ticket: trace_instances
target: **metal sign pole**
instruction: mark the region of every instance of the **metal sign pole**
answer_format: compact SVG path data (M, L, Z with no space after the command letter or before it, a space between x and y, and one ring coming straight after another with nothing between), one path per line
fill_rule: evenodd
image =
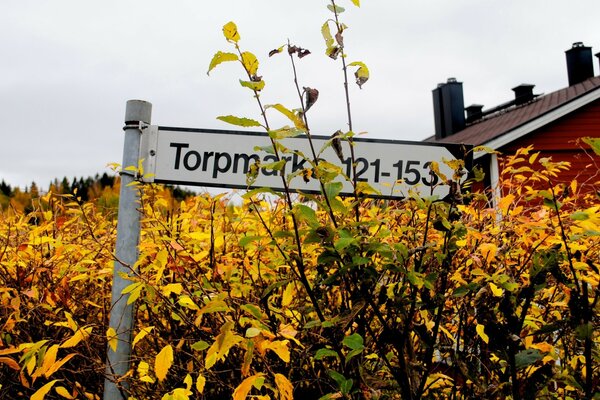
M131 343L134 311L133 304L127 304L129 295L121 293L131 282L123 278L131 274L132 269L138 258L138 247L140 235L139 193L137 188L131 184L136 178L135 172L127 170L129 166L137 169L140 155L140 139L145 124L150 124L152 104L139 100L129 100L126 105L125 122L125 131L117 229L116 252L116 260L114 264L111 307L109 326L114 329L117 335L117 346L115 350L108 344L107 352L106 375L104 389L104 400L120 400L128 397L121 389L127 389L128 385L126 381L118 381L126 374L130 367Z

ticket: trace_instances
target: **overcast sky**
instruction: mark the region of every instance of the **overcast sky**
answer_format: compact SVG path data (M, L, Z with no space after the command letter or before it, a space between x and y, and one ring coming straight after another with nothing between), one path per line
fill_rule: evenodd
M243 49L254 52L261 62L259 72L267 84L262 96L265 104L280 102L291 108L297 107L288 56L268 57L268 51L288 41L313 52L298 64L301 85L317 88L321 97L310 113L312 133L328 135L346 126L340 63L326 58L320 27L331 15L324 0L253 0L204 1L112 0L95 1L73 0L1 0L0 19L0 179L14 186L30 185L32 180L45 189L53 178L88 176L109 171L107 164L122 161L124 103L129 99L142 99L153 103L152 122L157 125L231 129L229 125L216 120L216 116L230 114L258 119L258 111L249 91L239 86L240 66L225 63L206 76L208 65L215 51L231 51L222 35L221 26L231 20L238 24ZM349 26L345 38L348 60L367 63L372 77L361 91L353 84L351 92L355 131L368 131L368 137L419 141L434 133L431 90L452 76L463 82L465 106L478 102L488 108L513 98L512 88L522 83L536 84L534 93L546 93L568 86L564 51L578 40L591 47L594 54L600 51L600 0L489 0L436 0L404 1L362 0L361 8L354 7L349 0L337 0L346 10L341 19ZM598 59L593 60L598 75Z

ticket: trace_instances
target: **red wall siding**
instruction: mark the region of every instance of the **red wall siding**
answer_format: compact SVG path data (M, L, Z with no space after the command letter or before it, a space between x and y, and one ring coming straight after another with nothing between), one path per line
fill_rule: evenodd
M571 170L561 175L559 182L567 182L575 178L581 183L592 180L596 182L600 181L600 157L594 156L589 147L578 139L582 137L600 137L600 99L590 104L519 139L502 148L501 153L510 154L519 148L534 145L534 150L542 152L541 157L552 157L552 161L571 161Z

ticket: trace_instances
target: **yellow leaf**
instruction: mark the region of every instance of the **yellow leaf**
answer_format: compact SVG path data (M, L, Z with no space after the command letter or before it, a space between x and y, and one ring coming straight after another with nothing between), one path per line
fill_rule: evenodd
M490 282L489 285L493 295L496 297L501 297L503 293L503 290L494 284L495 283Z
M0 355L5 355L18 353L22 351L22 350L23 349L14 347L10 347L2 350L0 350Z
M67 312L65 312L65 316L67 320L68 326L74 333L78 328L78 326L77 324L73 319L71 314Z
M303 120L298 115L281 104L277 103L279 104L269 105L264 108L273 108L275 109L287 117L292 122L293 122L295 127L300 130L306 131L306 126Z
M232 53L226 53L219 51L213 56L213 57L209 65L209 68L207 74L208 74L218 65L224 62L236 61L238 60L238 56L236 54Z
M271 350L277 354L284 362L290 362L290 351L288 347L289 343L289 340L273 341L264 340L258 344L258 348L263 356L266 350Z
M31 375L33 371L37 364L37 359L35 355L34 355L30 357L29 361L27 361L26 366L25 365L28 374Z
M45 353L42 362L41 367L40 365L32 376L34 378L36 378L47 372L54 363L55 363L57 354L59 347L58 345L52 345Z
M18 363L13 359L9 357L5 357L4 356L0 357L0 364L4 364L8 366L10 368L14 370L19 371L20 369L20 367Z
M536 348L545 353L550 353L554 351L554 347L550 344L546 342L542 342L540 343L536 343L531 345L532 348Z
M62 386L59 386L55 388L56 393L63 397L67 399L75 399L77 398L70 394L66 388Z
M156 355L154 369L156 376L160 381L164 380L170 367L171 367L174 358L173 353L173 349L171 345L167 345Z
M357 61L349 64L347 65L350 66L357 66L359 67L355 73L356 82L359 87L361 88L364 83L369 79L369 71L367 67L363 62Z
M107 330L106 335L108 343L113 352L117 352L118 342L118 337L116 332L114 328L110 327Z
M529 157L529 164L533 164L536 161L537 157L541 154L538 152L533 154Z
M259 390L264 381L264 373L259 373L249 377L244 380L235 390L233 394L233 400L245 400L248 394L254 385Z
M282 307L285 307L290 305L293 298L295 294L294 285L293 283L289 283L283 293L282 297L282 301L281 303Z
M484 325L478 324L476 326L476 331L477 333L485 343L489 343L489 339L488 335L484 332Z
M186 389L189 391L191 389L193 382L193 378L188 374L186 374L186 376L184 379L184 384L186 385Z
M206 379L204 376L200 375L199 375L196 382L196 390L200 393L202 394L203 393L206 381Z
M233 42L236 43L240 40L240 36L238 32L236 24L231 21L229 22L223 26L223 33L227 41Z
M140 362L138 365L137 370L140 376L147 376L149 371L149 365L148 363L144 361L140 361Z
M487 263L494 261L497 251L497 247L495 244L491 243L484 243L479 246L479 250Z
M246 70L250 76L252 76L256 75L258 68L259 64L258 60L254 54L246 51L241 54L242 62L243 65Z
M137 343L144 338L147 334L151 332L154 327L152 326L148 326L150 327L142 328L141 330L134 338L132 342L132 348L134 348Z
M280 396L280 400L293 400L293 386L287 378L283 374L276 373L274 376L276 385L279 391Z
M227 322L221 329L221 333L217 336L215 341L208 350L205 359L205 368L209 369L218 361L224 359L232 347L244 339L240 336L235 334L230 330L234 327L232 322Z
M173 284L168 284L162 287L161 290L164 296L168 296L172 293L174 293L178 295L182 293L183 290L183 286L179 283L171 283Z
M58 380L54 380L50 382L49 382L36 391L30 398L30 400L42 400L44 399L46 394L50 391L53 386Z
M61 367L72 358L77 354L73 353L68 355L62 359L53 363L44 373L44 377L48 378Z
M76 346L80 341L87 339L91 333L93 328L91 327L87 327L89 328L81 328L77 330L73 336L60 345L61 348L68 348Z
M506 196L501 198L498 203L498 209L501 210L502 214L506 215L508 211L509 207L511 207L514 203L515 199L515 195L513 194L509 194Z
M182 306L183 306L192 310L199 310L199 308L191 298L187 295L183 295L179 297L178 303Z
M209 313L223 311L229 311L229 308L224 300L214 299L210 301L204 306L199 310L199 313Z

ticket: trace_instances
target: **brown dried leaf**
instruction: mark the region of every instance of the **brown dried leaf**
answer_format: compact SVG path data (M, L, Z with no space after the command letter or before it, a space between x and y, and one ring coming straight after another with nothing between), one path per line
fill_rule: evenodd
M332 138L331 142L331 146L340 160L343 162L344 158L341 144L340 135L342 135L342 131L338 130L330 137Z
M305 49L299 48L298 53L297 53L299 58L302 58L312 53L307 49Z
M304 87L304 92L306 95L306 99L305 112L306 112L314 105L317 100L319 95L319 91L316 89L308 87Z

